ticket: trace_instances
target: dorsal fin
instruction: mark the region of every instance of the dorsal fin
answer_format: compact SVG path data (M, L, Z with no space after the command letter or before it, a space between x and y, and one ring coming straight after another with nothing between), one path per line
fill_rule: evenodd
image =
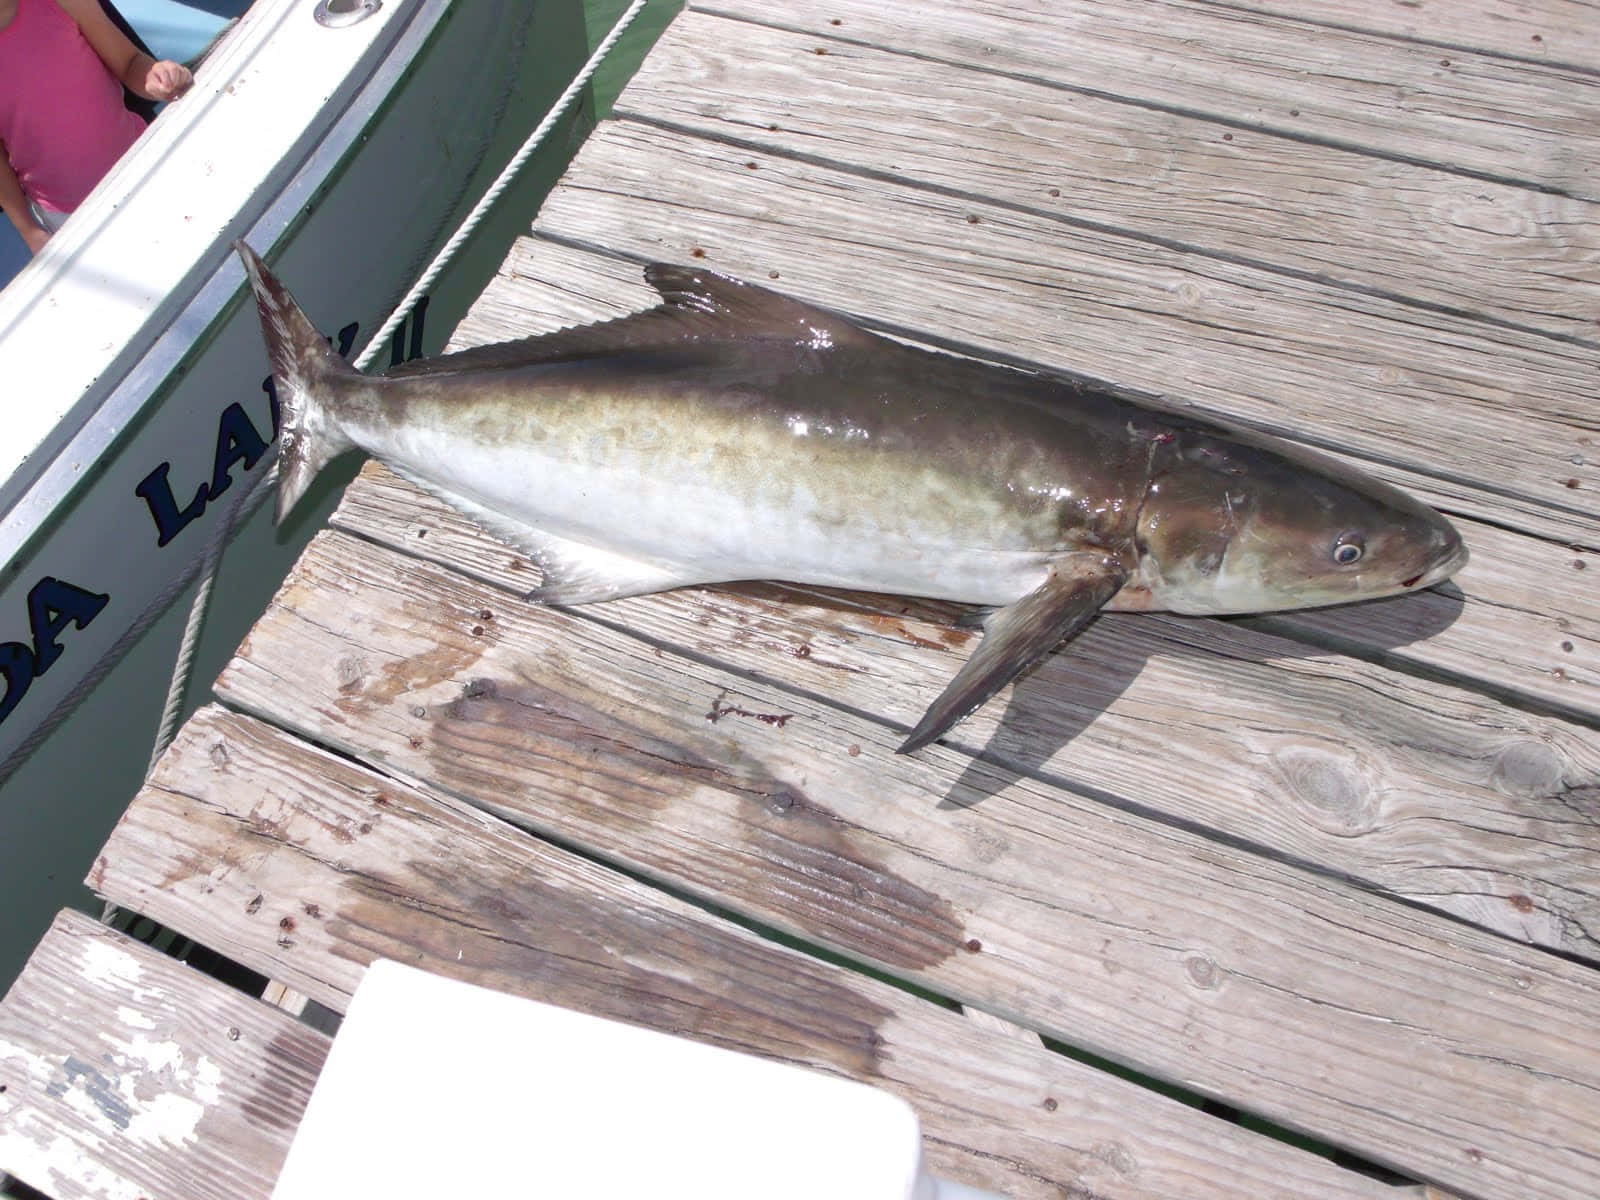
M646 265L645 278L664 300L655 308L620 318L400 364L384 373L394 378L510 368L590 358L632 351L662 351L737 339L766 338L795 341L817 350L875 340L875 336L838 314L714 272L664 263Z
M841 344L874 337L840 314L734 278L706 270L665 263L651 263L644 270L645 279L662 297L664 304L652 313L671 311L686 317L699 313L721 331Z

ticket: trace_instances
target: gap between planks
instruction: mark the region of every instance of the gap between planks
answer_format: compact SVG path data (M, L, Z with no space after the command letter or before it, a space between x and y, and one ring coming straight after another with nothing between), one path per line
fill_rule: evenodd
M1472 54L1443 56L1431 47L1192 0L1160 0L1132 6L1113 0L972 0L882 0L878 3L826 6L778 13L763 0L715 0L692 9L768 26L848 40L946 63L1098 94L1180 118L1193 116L1400 163L1420 165L1474 179L1589 199L1600 199L1600 183L1591 167L1600 103L1591 70ZM1600 21L1590 15L1579 26L1591 39Z
M780 946L456 802L318 750L252 718L208 707L187 724L111 837L91 885L341 1011L367 962L380 955L501 990L874 1082L908 1098L924 1123L931 1166L937 1173L1020 1197L1054 1197L1077 1188L1110 1198L1186 1197L1244 1187L1251 1195L1375 1200L1393 1194L1384 1186L1017 1039L980 1029L972 1021L899 989Z
M826 22L804 32L756 26L690 10L677 19L630 84L617 112L753 151L889 176L959 198L979 197L1107 235L1136 237L1179 252L1195 253L1535 332L1593 343L1600 304L1600 205L1457 176L1415 164L1374 161L1357 153L1262 133L1229 131L1211 120L1156 113L1114 99L896 53L895 47L838 42ZM1094 60L1079 60L1073 71L1092 72ZM818 59L819 38L833 49Z
M1600 73L1600 16L1566 0L1487 0L1447 5L1379 0L1323 0L1312 16L1298 0L1202 0L1216 7L1243 12L1263 12L1315 27L1327 27L1344 32L1398 39L1437 49L1493 54L1536 66Z
M329 1039L269 1007L78 913L61 913L0 1005L0 1168L49 1195L124 1200L133 1196L170 1196L198 1200L266 1200L327 1053Z

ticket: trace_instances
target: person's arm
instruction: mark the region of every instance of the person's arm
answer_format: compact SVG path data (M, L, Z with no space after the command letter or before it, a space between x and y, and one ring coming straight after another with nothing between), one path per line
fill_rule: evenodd
M150 100L170 101L184 94L192 84L192 75L186 67L172 61L157 61L137 48L108 18L96 0L54 0L74 20L91 46L114 76L132 91Z
M0 205L26 243L31 253L37 254L49 239L50 233L36 221L16 175L7 157L0 153Z

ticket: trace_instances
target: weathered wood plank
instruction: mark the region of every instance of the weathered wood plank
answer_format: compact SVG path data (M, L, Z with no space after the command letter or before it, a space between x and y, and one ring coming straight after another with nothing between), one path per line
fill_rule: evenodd
M902 1094L920 1113L935 1170L1015 1196L1191 1197L1244 1188L1250 1195L1379 1200L1388 1190L1324 1161L1250 1134L1041 1048L978 1029L961 1015L851 972L807 958L472 811L310 748L261 723L212 708L191 720L114 833L91 880L95 887L292 984L341 1011L365 964L379 954L498 989L862 1079Z
M776 5L767 0L708 0L695 8L844 41L854 41L1107 94L1164 111L1196 113L1257 129L1592 199L1600 198L1600 93L1593 71L1466 53L1441 53L1437 47L1271 16L1202 0L1157 0L1131 5L1115 0L973 0L892 0L854 7L841 18L826 5ZM1572 8L1582 34L1593 39L1600 22L1590 5Z
M639 257L691 261L760 282L778 271L783 289L884 325L1103 379L1415 472L1458 511L1564 540L1594 543L1600 524L1600 458L1594 414L1600 404L1600 348L1577 346L1111 235L1090 235L1047 218L779 157L763 157L667 130L618 120L593 135L541 212L536 233Z
M801 156L1004 203L1097 230L1109 229L1351 286L1591 340L1600 311L1600 205L1265 133L1239 131L1213 122L869 46L834 42L827 56L816 55L817 34L768 28L689 11L678 19L630 85L619 111L767 153Z
M75 912L61 913L0 1006L0 1168L58 1200L92 1197L125 1200L141 1196L229 1200L269 1196L330 1044L327 1037L264 1005Z
M1558 63L1600 70L1600 15L1588 0L1475 0L1470 5L1450 0L1322 0L1313 13L1295 0L1243 0L1230 6L1323 25L1402 38L1445 48L1483 51L1541 63Z
M419 561L333 535L317 542L217 684L220 697L396 774L427 781L560 840L973 1005L1292 1125L1424 1179L1474 1194L1568 1197L1587 1185L1600 1144L1600 1053L1589 1034L1600 1015L1600 975L1589 968L932 746L914 758L893 755L894 730L770 688L566 613L504 599Z
M1467 597L1464 604L1437 591L1395 602L1272 617L1267 626L1286 635L1478 682L1490 690L1586 721L1600 720L1600 593L1590 572L1600 568L1596 556L1476 521L1460 520L1474 558L1456 581ZM459 327L452 348L509 339L571 323L607 318L648 303L635 265L536 240L520 245ZM525 561L495 580L525 591L535 579ZM473 551L454 560L465 569L519 560ZM422 514L441 511L436 501L418 502Z
M1600 959L1600 885L1592 868L1600 849L1600 743L1590 729L1504 709L1492 698L1298 647L1230 623L1111 613L1013 689L1011 702L987 705L944 740L1025 774L1086 788L1310 862L1522 940ZM963 661L972 635L951 626L951 606L758 586L680 592L589 607L576 612L763 680L910 727ZM334 518L336 525L521 594L537 571L456 513L374 466L350 490Z

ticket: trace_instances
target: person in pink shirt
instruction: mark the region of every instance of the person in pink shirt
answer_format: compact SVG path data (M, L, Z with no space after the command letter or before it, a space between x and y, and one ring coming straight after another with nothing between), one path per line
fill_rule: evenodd
M0 192L0 205L34 254L142 132L145 122L123 105L123 86L148 99L166 102L181 96L194 82L188 68L172 61L158 61L137 49L93 0L0 0Z

